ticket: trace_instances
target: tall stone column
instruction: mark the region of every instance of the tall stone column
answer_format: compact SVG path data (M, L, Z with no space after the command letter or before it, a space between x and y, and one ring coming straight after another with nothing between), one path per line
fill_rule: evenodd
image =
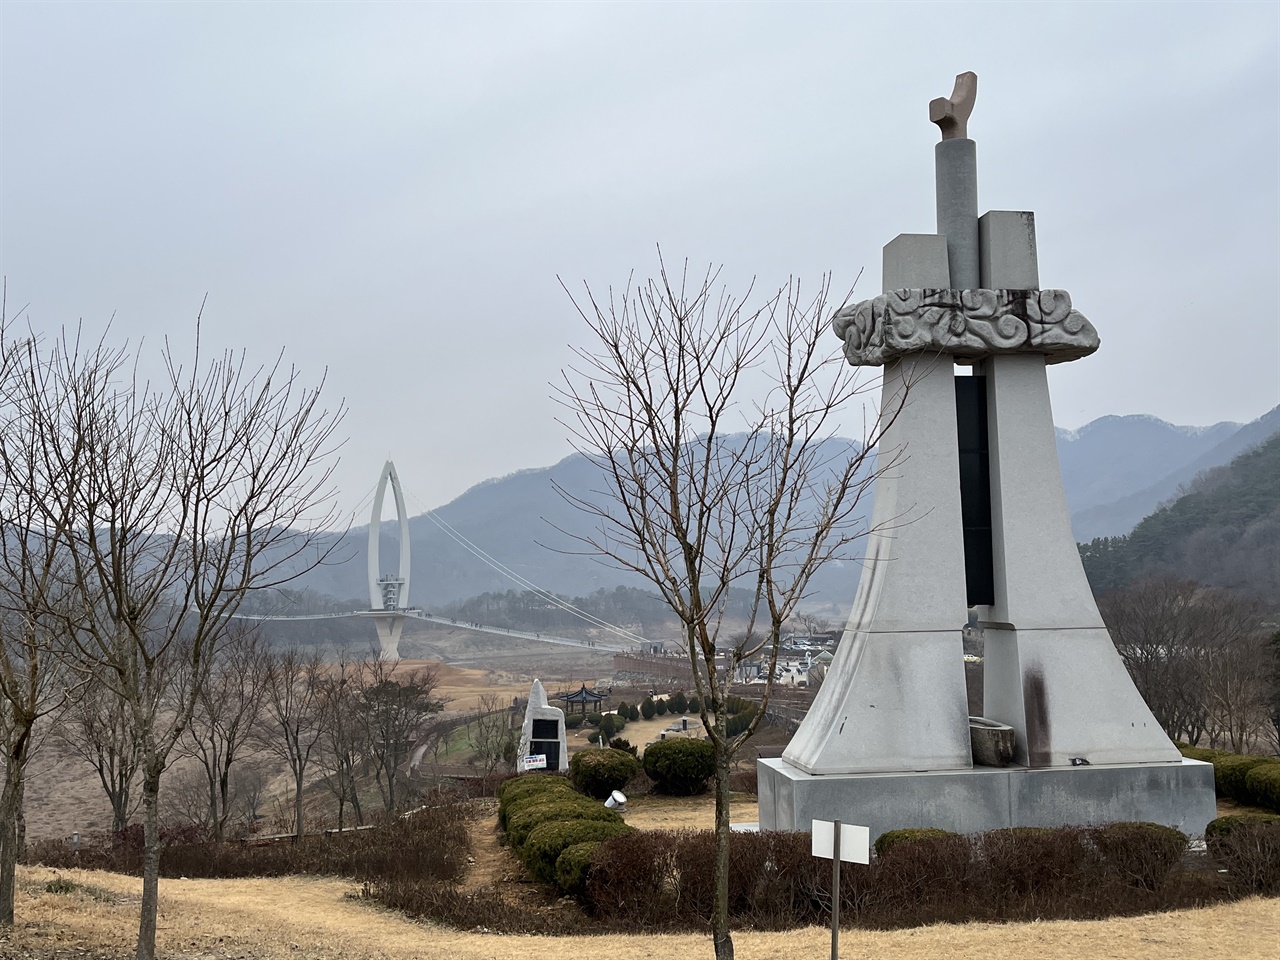
M1017 736L1015 761L1031 767L1065 766L1073 763L1175 762L1181 757L1136 690L1101 619L1073 537L1058 461L1044 354L990 355L976 371L987 378L995 602L978 613L985 632L984 716L1013 726ZM981 285L989 289L1039 290L1034 216L1029 212L992 211L981 217Z
M881 400L882 416L890 420L879 446L875 505L863 572L847 628L810 712L782 755L787 762L809 774L960 769L971 767L961 629L965 621L965 577L960 515L956 406L951 357L935 353L909 356L884 366ZM901 235L884 248L883 288L948 286L948 251L944 238L933 235Z

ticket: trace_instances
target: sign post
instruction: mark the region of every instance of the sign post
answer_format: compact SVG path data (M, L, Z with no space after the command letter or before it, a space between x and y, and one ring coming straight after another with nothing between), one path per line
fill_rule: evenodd
M840 855L841 821L835 820L833 824L832 869L831 945L831 960L838 960L839 913L840 903L840 870L841 859Z
M832 859L832 897L831 960L838 960L838 943L841 861L869 864L869 828L833 821L813 820L812 825L812 855Z

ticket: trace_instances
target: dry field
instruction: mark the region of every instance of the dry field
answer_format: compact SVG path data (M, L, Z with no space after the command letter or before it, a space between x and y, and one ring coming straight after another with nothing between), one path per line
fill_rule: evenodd
M292 878L225 881L162 881L158 940L161 956L178 960L299 960L527 960L531 957L593 956L648 960L711 956L709 938L695 935L576 938L503 937L475 932L463 933L414 922L352 897L357 885L341 880ZM1210 956L1243 960L1273 960L1280 937L1280 900L1252 899L1227 906L1118 920L997 925L942 926L891 932L842 931L841 955L893 960L948 958L980 960L1196 960ZM89 889L62 894L43 892L55 871L20 867L17 930L0 938L0 957L13 960L126 958L135 933L140 880L112 874L65 870L61 875ZM785 933L739 933L734 937L738 956L745 959L811 960L829 953L829 933L819 927Z

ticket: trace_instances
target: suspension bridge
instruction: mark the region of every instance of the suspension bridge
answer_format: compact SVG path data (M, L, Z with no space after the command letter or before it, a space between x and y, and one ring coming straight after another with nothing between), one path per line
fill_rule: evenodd
M367 618L373 621L379 642L381 658L391 660L399 659L399 645L405 620L412 619L489 634L556 645L611 652L635 652L648 641L643 637L603 620L538 586L496 560L431 511L424 508L424 515L467 550L506 577L555 607L566 611L608 634L606 638L583 639L489 625L435 615L420 608L408 606L411 566L409 525L403 489L393 463L388 459L383 468L373 498L368 547L368 578L370 609L356 611L315 614L246 615L242 619L269 621L310 621L355 618ZM383 508L388 485L391 489L396 508L399 539L399 564L395 574L381 572L379 551Z

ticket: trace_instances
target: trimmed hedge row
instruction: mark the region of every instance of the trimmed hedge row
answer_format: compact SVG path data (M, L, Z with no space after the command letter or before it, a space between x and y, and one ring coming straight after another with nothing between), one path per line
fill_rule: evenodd
M581 888L591 853L599 842L624 836L632 831L617 813L576 792L567 779L558 776L533 774L509 781L499 790L499 821L514 852L536 880L560 885L566 890ZM600 750L589 753L600 755L617 754L634 765L634 758L618 751ZM572 848L577 848L561 870L559 860ZM580 770L589 769L592 761L577 761L581 753L574 757ZM608 763L622 762L606 756Z
M1186 757L1211 763L1214 769L1215 787L1218 796L1228 798L1240 804L1263 807L1280 812L1280 758L1243 755L1209 748L1194 747L1178 744L1180 751Z
M949 831L937 828L908 828L888 831L880 835L875 842L874 849L877 856L885 856L891 848L900 844L907 844L924 840L932 840L944 837L959 837L960 835Z
M1120 823L1097 828L1013 828L970 837L930 830L897 831L868 866L843 870L840 893L842 914L852 924L868 927L894 927L926 923L1114 916L1211 900L1214 875L1189 876L1181 869L1188 838L1172 828L1146 823ZM592 855L581 899L599 923L610 929L699 929L709 920L714 898L714 835L710 832L658 832L644 831L600 843ZM829 862L812 857L807 833L736 833L730 846L730 912L733 923L761 929L789 929L828 922L831 896Z
M505 831L508 829L508 817L519 809L528 801L538 798L545 800L549 794L557 793L572 797L578 795L566 778L552 774L527 774L521 777L506 781L498 790L499 803L498 820L499 827Z

